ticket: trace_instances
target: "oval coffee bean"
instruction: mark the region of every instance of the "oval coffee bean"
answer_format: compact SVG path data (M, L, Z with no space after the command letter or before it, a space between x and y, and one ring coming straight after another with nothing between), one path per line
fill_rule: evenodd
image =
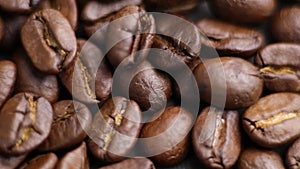
M277 94L272 94L259 99L259 101L247 109L243 116L243 125L246 132L253 141L262 146L270 148L274 148L285 144L295 139L300 136L300 124L298 123L300 119L300 111L299 113L300 105L300 95L291 93L275 93Z
M0 63L0 90L1 88L0 97L0 108L10 96L12 93L13 92L17 76L17 69L16 65L12 62L7 60L1 60Z
M157 115L153 117L149 120L150 122L145 124L142 129L141 134L141 138L148 138L147 140L143 140L141 143L147 155L150 155L150 159L157 165L162 166L172 166L177 164L181 162L186 156L188 152L189 148L190 137L189 133L193 124L193 117L191 113L180 107L170 106L165 109L157 113Z
M300 91L300 82L299 84L300 76L300 45L295 43L276 43L268 45L259 51L255 59L256 64L261 68L260 71L263 78L265 86L270 90L278 92L296 92Z
M44 98L35 95L31 93L18 93L7 101L0 111L0 117L1 121L0 126L0 151L8 155L20 155L28 153L37 147L46 139L49 134L53 117L53 113L51 104Z
M277 1L275 0L211 0L207 2L209 2L210 8L215 15L220 18L230 22L235 22L245 24L249 24L260 23L264 21L273 14L274 10L275 10L277 5Z
M300 165L299 161L300 157L300 139L298 138L289 148L286 155L286 165L287 165L289 169L300 169Z
M57 78L55 75L51 75L45 74L36 69L32 64L29 59L24 50L20 50L13 54L12 59L15 63L17 67L17 79L15 88L15 92L19 93L20 92L31 92L43 97L45 97L49 102L53 103L57 101L58 99L60 90Z
M58 160L57 156L53 153L49 153L47 154L39 155L36 157L27 162L26 162L17 169L54 169L56 164Z
M8 156L10 157L6 156L0 155L0 168L3 169L13 169L15 168L22 163L23 160L24 162L25 157L26 159L27 154L19 156Z
M241 154L240 158L238 162L238 169L281 169L285 169L284 165L280 156L277 152L268 150L263 150L251 148L246 148Z
M211 101L212 95L212 82L213 86L216 90L225 90L226 94L225 109L238 109L247 107L255 103L259 98L262 92L263 88L263 80L259 76L259 72L256 67L249 62L239 58L231 57L223 57L217 58L209 59L198 65L194 70L194 74L199 88L201 99L208 103L212 102ZM212 105L217 106L221 106L223 101L215 103L211 103ZM226 89L224 86L223 82L226 82Z
M82 144L77 148L69 152L63 156L57 164L56 167L56 169L89 169L89 160L87 154L86 142L82 142Z
M300 32L298 28L300 27L300 21L298 17L296 17L300 15L300 5L295 5L293 6L285 7L280 10L280 11L276 13L271 24L271 34L273 39L277 41L284 42L295 42L299 43L300 41Z
M238 159L241 149L241 135L239 123L239 113L236 111L224 111L224 112L212 107L206 107L201 113L198 117L193 129L192 136L193 145L195 153L199 160L208 167L212 169L230 169L235 163Z
M205 18L197 22L196 24L206 37L203 38L202 43L209 47L215 48L220 56L228 55L232 55L244 58L247 58L255 54L258 49L261 48L264 42L264 36L260 32L253 29L248 28L231 24L224 22L216 20L210 19Z
M76 39L75 34L68 21L61 13L53 9L45 9L36 12L31 15L26 22L23 27L21 31L21 37L23 45L30 59L35 67L41 71L50 74L56 74L60 72L70 64L75 56L76 52Z
M40 0L1 0L0 3L0 8L7 11L11 12L15 12L20 13L29 12L38 5L38 4Z
M73 147L77 145L83 141L86 136L86 132L89 128L91 124L92 120L92 116L88 108L83 104L79 102L71 100L63 100L58 102L53 105L53 115L54 113L53 121L50 133L46 140L39 147L39 151L56 151L68 149Z
M141 118L141 112L139 107L136 102L126 99L122 97L114 97L107 100L102 106L99 111L95 114L91 130L89 134L90 139L88 143L88 147L94 156L101 161L108 162L116 162L121 160L125 158L125 157L135 145L137 141L137 138L140 132L142 119Z
M198 0L166 0L162 1L158 0L143 0L143 2L148 10L151 11L160 11L172 13L186 12L191 10L197 6L198 2Z
M121 168L139 169L143 168L144 169L155 169L155 167L153 163L148 159L143 157L137 157L133 158L127 159L118 163L113 164L99 168L100 169L116 169Z

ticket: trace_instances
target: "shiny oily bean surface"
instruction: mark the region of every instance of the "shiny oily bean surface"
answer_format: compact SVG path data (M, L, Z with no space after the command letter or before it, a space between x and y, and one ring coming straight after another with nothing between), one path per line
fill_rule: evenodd
M206 46L215 48L220 56L228 55L232 55L244 58L247 58L253 55L260 48L261 48L264 43L264 38L263 34L258 31L254 29L243 27L217 20L205 18L195 23L204 34L203 42Z
M26 162L17 169L54 169L58 160L57 156L53 153L47 153L49 154L45 154L39 155L36 157Z
M239 123L239 113L236 111L224 111L224 112L212 107L206 107L201 113L198 117L193 129L192 136L193 145L195 153L199 160L208 167L212 169L229 169L235 164L238 159L241 149L241 135Z
M300 150L299 152L300 146L300 139L298 138L289 148L286 155L286 164L289 169L300 169L300 162L299 164L300 156Z
M0 90L1 88L0 97L0 108L10 96L12 93L13 92L17 77L17 69L16 65L12 62L8 60L1 60L0 63Z
M94 116L91 131L89 131L89 137L91 138L88 142L88 146L91 152L98 160L106 162L116 162L120 161L125 158L125 157L135 145L141 129L141 111L137 103L132 100L129 100L122 97L113 97L105 102L100 109Z
M260 23L264 21L270 17L273 13L277 6L277 1L275 0L253 0L249 1L241 0L211 0L207 2L209 2L210 8L215 15L219 18L223 19L230 22L234 22L244 24L251 24Z
M151 160L148 159L143 157L135 157L137 158L133 158L127 159L118 163L113 164L99 168L100 169L115 169L122 168L139 169L143 168L144 169L155 169L155 167Z
M194 74L199 88L201 99L208 103L212 102L211 101L211 95L212 91L211 87L211 83L214 83L215 90L226 90L226 96L225 109L237 109L247 107L255 103L259 98L262 92L263 88L263 80L259 76L259 72L255 66L249 62L239 58L231 57L223 57L217 58L209 59L198 65L194 70ZM210 103L216 106L220 106L219 103ZM226 89L224 86L223 82L226 82Z
M44 98L35 95L31 93L18 93L8 100L2 108L0 112L0 117L1 121L0 126L0 151L8 155L20 155L28 153L33 150L43 142L49 134L53 117L53 112L51 104Z
M76 41L75 34L70 25L68 21L59 11L52 9L44 9L34 13L28 18L21 31L21 37L23 45L30 59L35 67L41 71L50 74L57 74L69 65L75 56L76 50Z
M300 127L299 123L300 117L300 97L298 94L288 93L275 93L264 97L259 99L256 103L248 108L245 112L243 116L243 126L246 132L253 141L262 146L270 148L274 148L285 144L292 141L300 136Z
M25 13L29 12L37 6L40 1L41 0L1 0L0 3L0 8L2 9L10 12Z
M244 150L243 151L239 159L237 167L239 169L285 169L283 162L280 156L277 152L269 150L258 149L252 148L248 148Z
M73 147L77 145L83 141L86 136L86 132L89 128L91 124L92 120L92 116L88 108L83 104L79 102L71 100L63 100L58 102L53 105L53 121L50 133L46 140L42 144L38 149L41 151L55 151L68 149Z
M157 0L143 0L143 2L145 5L147 10L152 11L160 11L172 13L186 12L189 11L197 6L198 2L198 0L163 0L165 1Z
M141 143L144 149L145 153L151 155L150 159L158 166L172 166L177 164L181 162L186 156L188 152L190 144L190 135L189 133L193 124L193 117L191 113L184 109L178 106L169 106L159 112L149 120L150 122L146 123L143 127L141 133L141 138L149 138ZM156 139L149 139L150 137Z
M260 67L260 71L263 78L265 86L270 90L277 92L296 92L300 91L300 82L299 84L300 76L300 45L295 43L274 43L267 46L260 50L255 58L256 64Z

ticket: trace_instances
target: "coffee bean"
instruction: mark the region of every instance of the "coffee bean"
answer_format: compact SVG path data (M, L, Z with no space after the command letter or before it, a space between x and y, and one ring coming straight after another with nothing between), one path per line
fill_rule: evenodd
M0 63L0 87L1 91L0 96L0 107L2 107L2 106L8 98L9 98L13 91L16 80L17 74L17 70L16 66L13 62L6 60L1 60Z
M86 144L85 142L81 142L83 143L77 148L69 152L65 155L62 158L58 163L56 167L56 169L89 169L89 160L88 160Z
M204 35L202 43L209 47L215 48L220 56L232 55L245 58L249 57L256 53L257 50L263 46L264 40L264 36L260 32L253 29L235 25L221 21L210 19L205 18L197 22L196 24Z
M148 10L151 11L161 11L171 13L181 13L189 11L193 9L197 6L198 2L198 0L167 0L163 1L157 0L143 0L143 2Z
M273 13L277 6L277 1L275 0L262 0L264 1L258 0L245 1L243 0L210 0L209 3L211 11L218 17L230 22L235 22L245 24L251 24L260 23L264 21L273 14Z
M259 72L256 67L249 62L239 58L231 57L224 57L218 58L209 59L205 61L196 68L195 67L194 74L199 88L201 99L210 104L212 98L212 90L217 90L219 98L221 92L226 92L225 109L235 109L244 108L249 106L255 103L259 98L262 92L263 86L263 80L259 76ZM217 100L217 102L212 102L211 104L217 106L222 106L223 100ZM224 83L226 83L226 87L225 89ZM214 89L211 88L214 87Z
M258 169L262 168L267 169L285 169L284 165L281 158L279 154L274 151L269 150L265 150L250 148L246 149L245 149L241 154L240 158L238 162L238 169Z
M58 160L57 156L53 153L49 153L47 154L39 155L31 160L26 162L17 169L51 169L55 168L55 166Z
M108 162L116 162L121 160L125 158L125 157L135 145L141 128L141 112L139 107L136 102L126 99L122 97L113 97L105 102L100 109L95 115L93 120L93 124L89 135L91 139L89 140L88 145L89 149L95 157L101 161Z
M295 42L299 43L300 41L300 32L298 29L300 26L300 21L298 17L296 17L300 15L300 6L298 5L293 5L295 6L290 6L282 8L279 12L277 12L273 18L270 29L272 37L274 40L282 42Z
M68 66L71 62L75 56L76 50L76 40L74 32L71 27L67 19L59 12L55 10L51 9L46 9L35 12L31 15L26 22L23 27L21 31L21 37L23 45L30 59L35 67L41 71L50 74L56 74L60 72Z
M45 98L37 96L31 93L18 93L7 101L0 111L0 117L1 121L0 126L0 151L8 155L20 155L28 153L34 149L42 143L46 138L49 134L51 127L52 120L53 116L52 111L52 106Z
M53 106L54 116L52 125L50 133L46 140L42 144L39 148L40 151L55 151L68 149L73 147L82 142L86 136L86 132L89 128L91 124L92 120L92 116L88 108L84 104L71 100L65 100L57 102Z
M62 15L64 15L69 22L72 28L75 30L77 27L78 14L76 0L66 0L62 1L58 0L42 0L39 4L38 8L41 9L47 9L51 8L60 11Z
M26 155L16 156L6 156L0 155L0 168L3 169L11 169L15 168L26 158L27 154Z
M11 12L23 13L27 13L31 11L31 10L37 6L40 0L2 0L0 3L1 10L2 9Z
M300 56L297 54L300 53L300 45L291 43L274 43L276 44L271 44L267 46L260 50L255 59L256 64L261 68L260 71L263 77L265 86L270 90L278 92L295 92L300 91L300 86L299 82L300 76Z
M300 147L300 139L298 138L289 148L286 155L286 164L289 169L298 169L300 168L299 161L300 155L299 151Z
M285 144L295 139L300 136L300 126L298 123L300 116L299 110L300 106L300 96L296 94L290 93L276 93L264 97L258 100L259 101L247 109L243 116L243 125L245 130L252 140L258 144L262 146L270 148L274 148Z
M49 102L53 103L57 101L58 99L60 90L57 78L55 75L48 75L43 73L39 71L35 68L34 67L30 61L24 50L17 50L13 55L12 59L15 63L17 67L17 79L15 88L15 92L19 93L20 92L31 92L43 97L45 97Z
M142 129L141 134L141 138L148 138L147 140L143 140L141 143L146 153L151 156L150 158L156 165L163 166L172 166L177 164L181 162L185 158L187 154L189 149L189 145L190 137L189 132L193 124L193 118L191 113L180 107L176 106L170 106L165 109L159 112L153 117L149 120L150 122L145 124ZM156 139L150 139L154 137Z
M148 159L143 157L135 157L137 158L132 158L122 161L118 163L113 164L99 168L100 169L114 169L123 168L138 169L142 169L140 168L147 169L155 169L155 167L153 163Z
M222 111L212 107L206 107L201 113L198 117L193 129L192 135L193 145L195 153L200 161L208 167L214 169L228 169L232 167L238 159L240 153L241 147L241 135L239 123L239 113L236 111Z
M101 100L104 100L108 98L112 91L112 74L110 66L106 58L104 58L100 64L100 65L97 72L95 80L95 93L97 98Z

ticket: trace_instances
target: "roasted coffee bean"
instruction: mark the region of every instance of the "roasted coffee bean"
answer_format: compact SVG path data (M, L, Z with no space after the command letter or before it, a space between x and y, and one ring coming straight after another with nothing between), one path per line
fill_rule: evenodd
M17 50L19 51L15 52L12 58L17 67L17 79L16 83L15 90L16 93L23 92L30 92L35 93L40 96L45 97L48 101L52 103L56 102L59 96L59 92L60 92L58 81L56 76L54 75L48 75L41 72L36 69L32 64L29 59L24 50Z
M36 12L31 15L26 22L23 27L21 31L21 37L23 45L30 59L35 67L41 71L50 74L56 74L60 72L68 66L72 61L75 56L76 50L76 40L74 32L71 27L67 19L59 12L53 9L45 9Z
M264 21L273 14L274 10L275 10L277 5L277 1L275 0L221 0L210 0L209 3L211 11L219 18L223 19L230 22L235 22L245 24L249 24L260 23Z
M136 144L137 138L140 132L142 119L141 118L141 112L139 107L136 102L126 99L122 97L113 97L105 102L100 109L95 115L93 121L92 127L89 135L91 139L89 140L88 145L89 149L95 157L101 161L108 162L116 162L122 160L130 151L134 146Z
M269 150L263 150L251 148L247 148L242 152L238 162L238 169L281 169L285 169L284 165L280 156L277 152Z
M264 42L264 37L260 32L253 29L235 25L228 23L216 20L210 19L202 19L196 23L196 24L204 35L202 43L209 47L212 47L216 49L219 55L223 56L226 55L232 55L245 58L252 56L260 48L261 48Z
M76 0L62 0L64 1L58 0L41 0L38 7L40 8L38 9L47 9L51 8L59 11L67 18L72 28L75 30L77 27L78 14Z
M139 105L143 111L149 110L152 111L156 111L162 109L167 102L170 97L172 93L172 85L171 81L167 75L155 69L147 62L143 62L135 67L127 68L127 65L119 65L118 70L114 74L114 78L113 85L114 95L128 96L128 91L130 99L135 100Z
M26 12L27 13L31 11L31 10L37 6L40 0L1 0L0 3L0 8L7 11L12 12L22 13Z
M91 1L87 2L85 6L83 8L81 14L81 19L87 22L93 22L100 18L104 17L109 14L113 12L117 11L124 7L128 5L140 5L142 0L123 0L121 1L110 1L106 2L100 1Z
M274 43L276 44L271 44L267 46L260 50L255 58L256 64L260 67L260 71L263 78L265 86L270 90L278 92L296 92L300 91L300 82L299 84L300 76L300 55L299 57L300 49L300 45L291 43Z
M22 155L27 153L31 151L41 144L45 140L49 134L51 127L52 120L53 116L52 107L50 103L44 98L31 93L18 93L7 101L2 108L0 112L0 117L1 121L0 126L0 151L8 155Z
M201 113L198 117L193 129L192 136L193 145L195 153L199 160L208 167L212 169L229 169L235 164L238 159L240 153L241 147L241 135L239 123L239 113L236 111L222 111L212 107L206 107Z
M0 108L10 96L14 89L15 84L17 76L17 70L16 66L13 62L6 60L1 60L0 63L0 90L1 88L0 97Z
M300 167L299 158L300 160L300 151L299 153L300 145L300 139L298 138L289 148L286 155L286 164L289 169L299 169Z
M196 68L195 67L194 74L199 88L201 99L208 103L210 103L212 98L212 90L225 91L226 96L225 109L235 109L244 108L249 106L255 103L259 98L262 92L263 88L263 80L259 76L259 72L256 67L249 62L239 58L231 57L224 57L218 58L209 59L205 61ZM222 101L211 103L213 105L217 106L222 106ZM224 84L224 83L226 83L226 89Z
M58 163L56 167L56 169L89 169L89 160L87 155L87 151L86 144L84 141L79 147L69 152L65 155L62 158Z
M54 169L56 164L58 160L57 156L53 153L49 153L47 154L39 155L31 160L26 162L17 169Z
M73 147L77 145L83 141L86 136L86 132L85 131L89 130L92 120L92 116L88 108L82 103L71 100L64 100L56 103L53 106L54 117L50 133L46 140L39 147L39 151L55 151L68 149Z
M259 101L247 109L243 116L243 125L245 130L252 140L258 144L262 146L270 148L274 148L285 144L295 139L300 136L300 126L298 122L300 118L300 112L299 114L300 104L300 95L291 93L276 93L264 97L258 100Z
M143 0L143 2L145 5L147 10L154 11L160 11L172 13L186 12L191 10L193 9L197 6L198 2L198 0L166 0L162 1L158 0Z
M118 163L113 164L99 168L100 169L117 169L121 168L139 169L143 168L144 169L155 169L155 167L152 162L148 159L143 157L135 157L137 158L132 158L122 161Z
M300 32L298 28L300 27L300 21L298 17L296 17L300 15L300 5L296 5L287 7L282 8L279 12L277 12L273 18L271 25L271 34L273 39L277 41L284 42L295 42L299 43L300 41Z
M110 66L106 58L104 58L100 64L100 65L97 72L95 80L95 91L96 97L100 100L104 100L108 98L112 91L112 72L110 68Z
M13 169L15 168L22 163L22 162L26 157L28 155L14 156L8 156L10 157L6 156L0 155L0 168L3 169Z
M134 64L142 62L146 57L149 51L150 50L142 50L150 48L153 42L153 33L155 33L155 24L154 19L151 15L147 14L145 10L138 6L133 5L129 5L116 12L111 13L104 17L99 19L91 25L86 27L86 33L90 36L100 29L102 31L95 34L97 41L101 44L105 43L105 49L108 50L107 57L112 66L116 68L125 58L131 62L127 64ZM108 24L117 19L119 20L111 24ZM138 51L142 51L138 53Z
M172 166L177 164L181 162L186 156L188 152L189 148L190 135L189 134L191 128L193 124L193 117L191 113L180 107L176 106L170 106L165 109L159 112L154 117L150 119L150 122L145 124L142 129L141 134L141 138L149 138L141 143L145 152L151 156L150 158L156 165L163 166ZM154 137L156 139L150 139Z

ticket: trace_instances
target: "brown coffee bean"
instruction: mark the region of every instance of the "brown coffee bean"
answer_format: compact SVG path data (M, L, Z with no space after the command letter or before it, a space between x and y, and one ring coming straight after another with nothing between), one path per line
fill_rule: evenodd
M217 58L209 59L205 61L196 68L195 67L194 74L199 88L201 99L208 103L212 102L211 101L212 97L212 90L217 90L219 98L221 92L226 92L226 100L217 100L218 102L211 103L213 105L217 106L221 106L225 101L225 109L238 109L247 107L255 103L259 98L262 92L263 88L263 80L259 76L259 72L256 67L249 62L239 58L231 57L223 57ZM224 83L226 83L226 87L225 89Z
M21 164L24 159L26 158L27 154L26 155L16 156L8 156L10 157L6 156L0 155L0 168L3 169L12 169L16 168L19 164Z
M215 48L220 56L231 55L246 58L251 56L256 53L257 50L263 46L264 40L264 36L260 32L253 29L235 25L228 23L216 20L210 19L202 19L195 24L197 25L204 35L202 43L209 47Z
M141 143L145 152L149 155L151 160L157 165L162 166L172 166L177 164L181 162L185 158L187 154L189 149L189 144L190 138L189 132L193 124L193 118L191 113L180 107L170 106L164 110L160 111L157 115L150 119L150 122L145 124L142 129L141 134L141 138L148 138L147 140L143 140Z
M16 66L13 62L6 60L1 60L0 63L0 90L1 88L0 97L0 108L10 96L12 93L13 92L17 76L17 70Z
M300 118L299 107L300 109L300 96L296 94L290 93L276 93L264 97L258 100L259 101L247 109L243 116L243 125L245 130L252 140L258 144L262 146L270 148L274 148L285 144L292 141L300 136L300 126L298 122Z
M17 67L17 79L16 83L15 90L16 93L23 92L31 92L43 97L45 97L48 101L52 103L56 102L59 96L59 92L60 92L58 81L56 76L54 75L48 75L41 72L36 69L32 64L29 59L24 50L19 50L13 54L12 59L15 63Z
M11 12L24 13L30 12L31 10L37 6L40 0L1 0L0 3L0 8L7 11Z
M0 111L0 117L1 121L0 126L0 151L8 155L20 155L25 154L31 151L41 144L45 140L49 134L51 127L52 120L53 116L52 111L52 106L45 98L37 96L31 93L18 93L7 101Z
M284 42L295 42L299 43L300 41L300 32L298 28L300 27L300 21L298 17L300 14L300 5L295 5L293 6L285 7L280 10L280 11L276 13L271 24L271 34L273 39L277 41Z
M162 1L158 0L143 0L143 2L145 5L147 10L152 11L160 11L172 13L186 12L191 10L195 8L197 6L198 2L198 0L166 0Z
M75 56L76 50L76 41L75 34L70 25L67 19L59 12L53 9L45 9L36 12L31 15L26 22L23 27L21 31L21 37L23 45L30 59L35 67L41 71L50 74L56 74L60 72L68 66L72 61Z
M47 154L39 155L36 157L26 162L17 169L54 169L56 164L58 160L57 156L53 153L49 153Z
M97 98L101 100L104 100L108 98L112 91L112 72L109 64L106 58L104 58L101 63L98 69L95 80L95 93Z
M130 151L134 146L136 144L137 138L140 132L142 119L141 118L141 112L139 107L136 102L126 99L122 97L113 97L105 102L100 109L95 115L93 120L93 124L91 130L89 134L90 139L88 143L88 147L94 156L101 161L108 162L116 162L122 160Z
M155 169L155 167L153 163L148 159L143 157L135 157L137 158L132 158L122 161L118 163L113 164L99 168L100 169L114 169L123 168L138 169L142 169L140 168L147 169Z
M64 15L69 22L71 26L74 30L77 28L77 24L78 16L77 5L76 0L62 0L64 1L58 0L41 0L38 7L40 9L47 9L51 8L60 11L62 15Z
M239 123L239 113L236 111L222 111L212 107L206 107L201 113L198 117L193 129L192 136L193 145L195 153L200 161L208 167L212 169L230 169L235 163L238 159L241 149L241 135Z
M208 1L210 6L210 8L214 14L218 17L230 22L235 22L245 24L249 24L260 23L264 21L273 14L273 13L277 6L277 1L275 0L253 0L249 1L239 0L210 0L212 1Z
M300 56L298 55L300 52L300 45L291 43L277 43L268 45L260 50L255 59L256 64L261 68L260 71L263 78L265 86L270 90L278 92L296 92L300 91L300 82L299 84L300 76Z
M86 131L89 130L92 120L92 116L88 108L82 103L71 100L63 100L54 104L53 107L54 114L53 121L50 133L46 140L39 147L39 151L55 151L68 149L73 147L77 145L83 141L86 136Z
M87 155L87 151L86 144L85 142L81 142L83 143L77 148L69 152L65 155L62 158L58 163L56 167L56 169L89 169L89 160Z
M286 155L286 164L289 169L299 169L300 167L299 161L300 157L300 150L299 152L300 146L300 139L298 138L289 148Z
M267 150L263 150L251 148L246 148L241 154L240 158L238 162L238 169L281 169L285 169L284 165L281 158L279 154L274 151Z

